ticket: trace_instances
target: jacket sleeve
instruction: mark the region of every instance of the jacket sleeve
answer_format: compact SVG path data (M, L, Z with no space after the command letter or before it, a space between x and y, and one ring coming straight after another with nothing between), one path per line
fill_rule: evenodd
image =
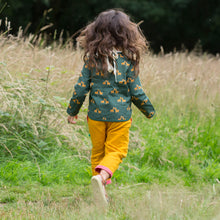
M139 76L136 77L135 74L133 65L130 65L130 66L127 73L127 80L128 86L130 90L131 98L132 101L138 108L147 118L151 118L154 116L155 112L155 110L149 99L144 92L141 85Z
M74 87L74 90L73 95L69 103L69 105L67 109L67 113L72 116L73 116L77 115L86 97L86 96L90 89L91 73L91 72L86 63L85 63L82 70L77 82Z

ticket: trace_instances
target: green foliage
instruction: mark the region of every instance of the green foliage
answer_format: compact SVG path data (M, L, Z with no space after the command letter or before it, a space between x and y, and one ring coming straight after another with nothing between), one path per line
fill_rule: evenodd
M155 76L151 83L150 95L157 111L156 117L150 120L146 119L137 109L133 109L133 117L128 155L113 176L111 185L106 187L110 197L110 208L105 215L92 204L90 185L91 174L90 161L91 144L86 123L86 106L81 110L77 124L73 126L66 124L66 110L68 102L65 97L69 91L66 89L71 77L75 76L72 72L72 59L80 62L71 50L66 53L59 49L49 50L50 56L47 61L48 49L29 49L30 43L26 49L23 40L21 44L11 41L7 44L2 46L2 53L0 65L0 196L1 219L89 219L119 219L212 219L213 215L219 216L220 190L219 186L220 172L220 138L219 101L218 97L217 66L218 58L205 56L200 57L172 54L168 56L154 56L154 61L150 55L146 60L150 60ZM197 81L187 80L190 76L183 74L189 67ZM208 68L217 71L212 74L202 73L201 69L205 68L205 62ZM161 69L166 65L167 70L160 75L154 68L155 63ZM192 69L191 61L195 67L199 63L204 63L198 72ZM68 75L67 59L70 60L70 72ZM173 75L169 75L169 70L168 66L172 66ZM65 62L62 66L59 62L62 56ZM21 74L21 69L28 65L27 69ZM30 55L34 54L33 65ZM210 84L206 84L207 79L211 79ZM175 65L184 69L175 69Z
M18 82L5 84L3 87L7 95L7 103L4 103L6 107L8 104L8 109L4 111L0 110L0 130L1 134L0 141L2 149L0 154L0 158L5 158L3 157L9 156L17 158L23 160L30 158L34 159L38 158L44 158L46 161L46 157L56 145L57 148L61 147L60 143L65 141L65 137L59 135L55 129L48 129L49 122L44 113L51 113L56 114L58 109L54 104L51 104L51 102L40 89L38 93L34 94L32 89L34 89L34 84L30 86L30 82L26 81L20 81ZM65 149L65 144L63 144L63 148ZM35 88L36 90L39 88Z
M169 115L166 117L160 117L160 115L151 121L144 121L140 118L143 116L136 113L133 122L134 120L135 126L140 127L141 138L138 150L137 148L131 149L121 168L116 175L116 179L125 183L128 181L148 182L152 183L156 181L163 182L171 182L180 181L184 180L186 185L193 183L191 182L206 181L215 182L215 180L220 178L220 159L219 152L220 148L219 141L219 127L217 124L217 118L199 118L197 113L191 113L184 117L177 115ZM129 179L122 179L125 175L129 176ZM126 165L131 163L134 167L130 167ZM174 175L167 174L173 172ZM174 178L175 175L178 178Z
M89 167L89 163L85 159L81 159L76 155L67 154L61 153L58 154L57 149L56 152L52 153L47 159L47 161L32 161L29 159L24 160L26 161L21 161L17 159L13 159L7 158L7 163L1 160L0 172L1 178L1 184L13 185L20 185L21 183L30 184L37 182L44 186L56 184L67 184L82 185L80 184L88 185L89 183L91 173Z
M143 19L144 23L140 25L150 43L152 49L156 52L160 51L161 44L165 51L173 51L174 48L181 49L186 48L192 50L199 41L203 50L218 54L220 50L220 43L218 39L220 38L220 3L216 0L207 1L191 0L162 0L158 1L148 0L142 0L136 1L130 0L126 1L120 0L103 1L97 0L89 1L81 0L83 1L41 0L19 0L15 1L11 0L1 0L0 5L1 17L3 20L6 16L11 21L12 31L15 34L21 25L24 30L27 26L28 31L33 33L38 34L46 30L50 39L57 38L60 36L67 38L86 25L90 21L94 19L101 11L111 8L123 8L137 23ZM8 5L5 7L5 2Z
M70 147L70 143L67 137L59 132L59 127L52 127L50 117L60 117L60 112L66 109L67 103L66 99L58 96L53 96L50 99L48 88L49 79L48 72L44 80L38 82L27 79L8 81L7 76L2 84L6 96L4 108L0 112L0 145L1 147L0 158L1 163L0 170L1 181L17 185L25 181L32 182L36 181L44 185L68 183L81 184L89 184L90 177L91 173L90 168L90 162L87 158L88 154L77 150L78 143L76 141L76 147ZM131 138L130 149L127 157L114 175L114 179L118 182L125 184L136 182L159 183L169 183L184 182L187 186L194 182L215 182L216 179L220 179L219 128L219 122L217 119L217 115L205 117L195 107L193 111L186 106L186 110L182 109L178 112L184 111L184 114L173 114L172 109L165 111L160 110L155 119L151 120L142 120L143 115L135 110L131 131ZM76 135L89 139L84 130L78 129ZM174 105L173 107L177 112L178 107ZM138 139L134 136L138 135Z

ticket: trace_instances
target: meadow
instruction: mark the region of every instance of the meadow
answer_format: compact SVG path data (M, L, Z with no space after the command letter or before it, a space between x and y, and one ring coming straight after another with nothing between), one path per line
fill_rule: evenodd
M88 99L82 107L77 124L73 125L68 124L66 110L73 91L73 87L80 73L82 66L82 51L74 49L70 41L64 45L59 42L55 42L48 47L44 46L44 41L40 38L35 40L35 46L31 42L32 36L24 38L19 35L15 37L0 35L0 196L0 219L133 219L148 220L211 219L216 220L220 219L220 110L220 56L209 55L196 50L190 53L186 51L154 55L150 53L143 58L140 68L140 76L143 88L153 104L157 112L156 116L150 120L146 119L142 113L133 106L132 126L130 132L129 153L113 177L111 186L106 187L110 197L109 209L104 213L92 203L90 184L91 175L90 164L91 143L86 120Z

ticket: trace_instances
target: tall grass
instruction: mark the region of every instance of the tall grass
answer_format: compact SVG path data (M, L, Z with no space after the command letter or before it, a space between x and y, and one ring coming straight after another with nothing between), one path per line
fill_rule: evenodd
M130 135L130 142L128 155L114 175L113 180L113 185L109 187L109 192L112 198L111 209L104 217L97 212L91 202L89 185L91 176L90 163L91 143L86 121L88 99L80 112L78 123L74 126L67 124L66 116L66 109L74 86L82 67L82 53L74 49L71 42L63 46L56 42L49 47L43 47L43 39L36 39L34 46L30 41L33 37L28 38L0 35L0 42L0 188L0 201L1 217L6 219L15 217L31 219L37 218L56 219L91 219L95 218L118 219L198 219L198 215L207 220L212 216L217 215L217 208L219 204L220 156L219 81L220 57L206 54L197 55L193 53L177 52L168 54L148 55L143 58L140 75L144 89L156 108L157 114L153 120L147 120L135 107Z

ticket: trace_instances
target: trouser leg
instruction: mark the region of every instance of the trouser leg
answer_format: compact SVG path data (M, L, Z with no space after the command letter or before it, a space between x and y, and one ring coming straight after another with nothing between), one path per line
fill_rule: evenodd
M88 119L88 123L90 135L93 147L92 146L91 158L92 176L99 174L97 173L99 172L95 171L95 167L98 166L103 159L105 155L105 150L106 132L106 123L101 121L96 121L89 118Z
M99 164L95 169L98 173L102 169L103 169L109 173L111 177L116 170L118 169L119 165L122 161L123 158L126 157L128 149L129 139L129 131L131 124L131 120L124 122L107 122L106 134L105 147L105 155L103 159L101 160Z

